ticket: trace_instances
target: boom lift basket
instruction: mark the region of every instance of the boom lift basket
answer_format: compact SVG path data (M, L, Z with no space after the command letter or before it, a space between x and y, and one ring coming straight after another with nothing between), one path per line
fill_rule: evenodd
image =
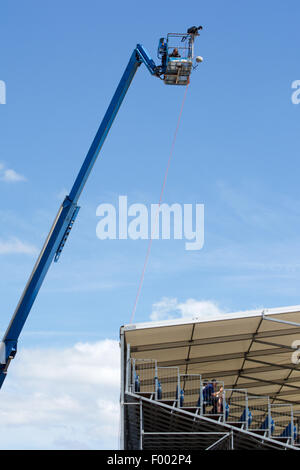
M166 67L164 75L164 83L170 85L186 85L189 83L189 79L193 66L193 47L194 39L192 34L170 33L167 35L166 52Z

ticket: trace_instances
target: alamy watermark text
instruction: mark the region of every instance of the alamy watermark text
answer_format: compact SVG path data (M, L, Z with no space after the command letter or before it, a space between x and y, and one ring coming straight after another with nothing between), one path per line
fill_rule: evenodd
M133 240L144 239L158 239L169 240L172 236L174 240L186 239L185 250L200 250L204 244L204 204L183 204L175 203L171 205L165 204L151 204L149 210L145 204L135 203L128 206L127 196L119 196L118 203L118 207L106 203L98 205L95 216L100 217L100 221L97 223L96 232L97 237L102 240L109 239L113 240L117 239L122 240L129 239Z
M294 80L292 83L291 88L295 90L292 94L291 96L291 100L293 104L299 104L300 102L300 80Z
M2 80L0 80L0 104L6 104L6 85L4 81Z

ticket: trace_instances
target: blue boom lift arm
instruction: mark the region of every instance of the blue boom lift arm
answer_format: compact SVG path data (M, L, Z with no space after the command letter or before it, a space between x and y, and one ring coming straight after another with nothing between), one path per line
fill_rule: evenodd
M57 262L61 253L79 210L78 200L99 153L115 118L138 67L144 63L151 74L160 78L163 72L162 66L157 66L142 45L138 44L132 53L131 57L93 141L71 190L70 194L65 198L59 210L35 265L28 281L12 318L0 344L0 388L4 382L9 364L14 357L17 351L17 343L22 330L41 286L49 268L53 260Z

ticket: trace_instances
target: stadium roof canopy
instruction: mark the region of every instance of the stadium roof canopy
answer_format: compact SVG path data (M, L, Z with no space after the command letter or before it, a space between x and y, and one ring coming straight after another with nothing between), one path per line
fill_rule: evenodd
M178 366L182 374L201 374L203 379L214 379L224 381L226 388L247 389L249 394L258 395L268 395L274 403L294 403L294 409L300 410L300 365L294 360L300 358L296 348L300 346L300 305L297 306L224 314L213 317L173 320L126 325L120 329L124 336L126 345L130 344L131 357L153 359L157 360L160 366Z

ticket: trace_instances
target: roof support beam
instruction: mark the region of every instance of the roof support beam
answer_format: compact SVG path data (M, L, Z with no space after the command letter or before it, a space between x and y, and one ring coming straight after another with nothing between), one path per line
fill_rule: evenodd
M255 331L253 334L249 347L247 351L244 355L244 358L242 366L237 375L234 387L235 388L241 374L244 368L248 355L252 354L251 353L251 349L255 338L258 333L260 327L263 320L263 318L261 318Z
M189 361L190 358L191 348L193 341L193 337L195 328L195 324L193 324L192 330L191 337L189 341L190 345L189 346L187 357L187 361ZM188 364L188 362L187 362L185 374L187 374Z
M244 373L250 374L259 373L269 372L278 370L283 369L290 369L290 364L281 365L277 364L274 364L262 361L247 358L247 361L259 364L262 364L262 366L249 368L244 369ZM209 379L213 377L215 378L235 376L239 370L237 369L230 370L214 371L206 372L202 373L201 375L203 379ZM300 374L299 376L299 382L300 380Z
M237 388L246 389L244 388L249 389L258 387L262 387L269 383L270 382L272 383L273 381L267 381L263 379L259 379L256 377L250 377L246 375L248 374L242 374L240 378L242 378L250 380L250 382L239 383L239 387ZM279 379L275 381L274 382L279 385L284 385L295 383L299 383L300 385L300 376L296 378L290 378L287 380L283 379L283 380ZM300 391L300 386L299 389Z
M252 333L243 333L245 334L230 335L217 337L207 338L192 340L178 341L174 342L160 343L145 345L131 346L131 352L133 353L151 351L171 349L188 347L206 345L223 343L241 341L250 340L254 337ZM265 332L261 332L257 333L256 338L269 338L279 336L286 336L292 334L300 334L300 327L298 328L291 328L284 330L273 330Z
M300 323L293 322L280 319L276 319L271 317L268 317L263 314L262 315L263 320L270 321L283 324L290 325L298 327L300 327Z
M293 389L294 394L298 391L300 392L300 387L295 385L292 385L284 380L271 380L263 379L256 377L250 377L244 374L241 374L240 377L242 378L259 382L259 384L255 384L255 386L274 385L285 386ZM298 380L300 383L300 378Z
M258 339L257 339L252 340L256 343L263 344L270 346L284 348L288 350L295 351L295 348L290 345L286 345L277 343L270 342Z
M270 370L277 370L281 369L290 370L296 371L299 370L296 365L294 366L290 364L292 363L280 364L276 364L265 361L260 360L258 359L248 358L247 361L272 367ZM266 370L262 370L263 373Z
M158 363L160 367L167 367L188 365L222 361L222 363L225 361L235 359L241 359L248 360L249 357L257 357L273 355L285 353L287 352L285 348L273 348L269 349L258 350L247 352L239 352L235 353L223 354L211 356L194 357L187 359L178 359L166 361L159 361Z

